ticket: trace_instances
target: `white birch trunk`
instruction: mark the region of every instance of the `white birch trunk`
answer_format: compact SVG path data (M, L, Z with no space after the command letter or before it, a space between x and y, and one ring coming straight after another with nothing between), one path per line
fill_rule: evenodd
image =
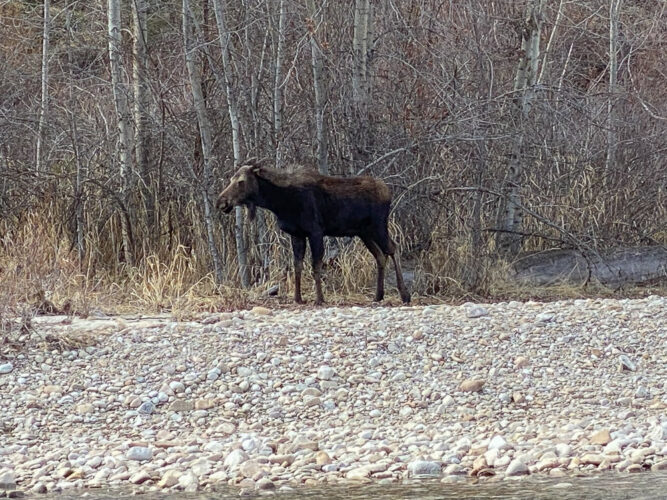
M352 149L357 169L362 167L369 160L369 73L368 46L370 27L370 0L355 0L353 34L353 72L352 76L353 102L354 111L353 116L354 123L352 127L355 135L352 139Z
M240 133L237 103L235 91L232 81L232 67L229 48L230 38L226 25L225 12L221 0L213 0L216 22L221 50L228 111L232 132L232 145L235 167L241 164ZM236 207L235 212L235 238L241 285L245 288L250 287L250 274L248 264L248 254L244 236L243 213L241 207Z
M311 54L313 77L313 85L315 101L315 113L317 152L317 163L319 172L325 175L328 175L327 152L328 141L324 116L324 112L327 96L327 92L324 83L324 66L323 62L322 49L316 38L317 29L320 23L321 17L315 5L314 0L305 0L313 26L310 34Z
M205 224L209 248L213 262L216 281L220 284L223 280L222 265L215 241L210 194L209 190L212 183L211 167L212 157L212 141L211 126L207 114L201 79L201 74L195 60L195 54L190 40L192 31L190 18L191 14L188 0L182 0L182 24L185 60L190 82L194 105L199 127L203 160L202 177L199 181L203 204Z
M41 174L43 170L43 148L45 129L47 119L49 94L48 93L48 58L49 52L50 22L50 0L44 0L43 5L43 30L42 51L41 74L41 98L38 123L38 131L36 149L36 169L37 175Z
M134 263L132 247L130 207L131 197L130 192L132 167L130 154L131 148L130 132L131 116L128 104L128 94L126 86L123 82L123 65L121 47L121 29L120 0L108 0L108 32L109 40L108 44L113 96L117 116L119 135L119 145L121 192L120 198L122 202L121 225L124 260L126 264L132 266Z
M519 61L514 83L515 101L515 120L519 125L519 130L514 140L510 156L505 190L507 196L503 203L503 208L500 214L500 231L497 236L496 243L498 251L505 256L516 256L521 249L523 239L521 234L523 218L523 214L520 208L521 204L521 192L524 164L522 153L525 138L523 129L534 99L536 82L538 77L537 71L540 57L539 45L543 18L543 10L546 0L532 0L527 6L521 45L522 55Z
M619 12L621 0L609 0L609 71L607 113L606 125L607 129L607 146L605 166L605 182L614 166L616 158L617 140L617 136L614 127L614 100L617 88L618 58L618 30Z
M274 131L275 153L275 164L276 168L281 168L283 161L283 153L282 148L283 134L282 130L283 120L282 114L283 106L283 91L282 70L284 54L285 34L285 21L286 13L284 0L279 0L278 10L279 8L279 16L275 59L274 78L274 94L273 111Z

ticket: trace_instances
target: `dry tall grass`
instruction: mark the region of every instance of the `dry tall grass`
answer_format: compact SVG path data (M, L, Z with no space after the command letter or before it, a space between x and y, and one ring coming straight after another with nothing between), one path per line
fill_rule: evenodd
M80 260L66 231L60 231L50 220L46 211L34 211L23 215L21 221L2 222L0 245L0 331L6 331L22 317L24 322L38 312L56 312L86 316L99 311L107 313L139 312L144 313L169 312L178 317L191 317L200 313L245 308L253 304L278 304L283 307L292 307L291 298L294 288L291 251L286 239L269 220L269 242L270 274L247 291L235 286L236 263L233 248L222 249L228 281L222 285L215 282L203 243L185 245L180 239L189 239L182 235L171 236L175 244L159 246L161 254L152 254L131 269L110 256L119 250L112 244L117 238L98 238L91 231L84 260ZM506 280L507 267L491 260L492 248L472 249L470 235L465 233L452 239L440 229L431 234L432 246L410 261L404 260L404 273L414 276L412 287L417 303L476 300L535 299L617 295L616 291L593 285L586 287L566 285L541 289L516 286ZM340 243L335 257L326 261L324 282L326 298L330 304L371 304L377 271L375 261L360 241L356 239L348 243ZM399 304L394 285L393 266L388 261L386 303ZM312 300L314 294L309 262L306 258L303 287L305 300ZM623 295L642 295L655 292L664 293L664 287L625 289ZM405 236L397 225L392 223L391 231L399 246L403 246ZM465 267L475 269L475 287L470 287ZM251 246L251 262L259 262L258 249ZM269 297L266 290L277 285L279 289L277 296ZM105 230L118 231L113 220L108 220ZM256 265L252 273L259 278L261 269ZM203 228L194 228L194 233L203 234Z

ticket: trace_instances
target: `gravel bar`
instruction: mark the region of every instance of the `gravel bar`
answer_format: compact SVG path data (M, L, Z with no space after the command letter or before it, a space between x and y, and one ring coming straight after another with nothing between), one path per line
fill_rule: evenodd
M623 473L667 470L667 297L652 296L635 300L604 299L401 307L341 307L289 310L256 307L248 311L210 314L197 321L179 322L167 317L84 320L60 318L37 321L32 347L0 357L0 489L41 493L80 488L121 488L199 491L232 486L244 492L286 490L312 485L373 482L387 484L437 476L442 482L465 481L471 477L491 481L538 474L557 478L611 469ZM73 348L72 338L78 338L82 344Z

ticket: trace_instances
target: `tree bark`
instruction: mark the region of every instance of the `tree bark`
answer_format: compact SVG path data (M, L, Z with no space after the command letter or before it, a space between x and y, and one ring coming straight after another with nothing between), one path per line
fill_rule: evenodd
M323 61L322 48L318 42L316 36L317 30L321 23L322 16L321 9L316 8L314 0L306 0L306 3L312 25L309 29L310 33L311 54L313 78L313 86L315 101L315 115L316 131L317 153L317 163L319 172L327 176L328 172L327 155L328 141L324 113L327 96L327 91L324 83L325 75L325 70Z
M197 66L191 40L192 31L190 18L191 14L188 0L182 0L182 24L185 60L191 87L192 96L199 128L203 160L202 172L199 181L203 204L204 218L209 249L213 262L216 281L222 283L223 277L221 260L215 242L215 234L212 216L210 187L212 183L211 167L212 159L212 136L210 122L207 115L205 99L203 93L200 70Z
M274 73L274 94L273 111L274 131L275 153L275 162L276 168L281 168L283 161L283 153L282 149L283 135L282 129L283 121L282 110L283 112L283 93L282 68L284 55L285 33L285 21L286 13L284 0L279 0L278 25Z
M72 45L73 37L71 27L71 19L72 11L68 10L66 17L66 30L68 43L67 50L68 74L68 117L69 121L72 146L75 160L74 198L75 208L75 241L80 264L84 263L86 250L85 237L84 194L84 183L86 175L81 158L79 144L79 135L77 121L73 111L75 101L73 88L72 57Z
M369 101L370 97L369 80L369 35L371 28L371 9L369 0L355 0L353 35L353 65L352 84L353 94L352 98L353 108L353 123L351 128L354 132L351 145L355 164L355 172L366 164L370 158L369 143Z
M216 21L222 58L227 104L232 133L232 145L235 168L241 164L240 132L236 92L232 80L233 73L229 49L230 37L226 25L225 12L223 7L222 0L213 0ZM248 254L244 236L243 213L241 207L236 207L235 212L235 238L241 285L245 288L250 287L250 270L248 264Z
M133 72L135 147L136 168L141 178L141 189L145 212L144 216L150 239L153 244L157 244L158 232L155 210L154 185L148 154L149 149L148 142L149 108L148 61L147 45L148 39L147 21L148 5L147 0L134 0L131 2L133 17Z
M120 0L108 0L108 32L109 40L108 45L112 85L112 89L118 124L119 136L119 147L121 191L120 196L122 204L121 225L123 252L125 263L130 266L134 265L131 231L131 191L130 193L132 168L131 161L131 132L130 128L131 116L128 104L128 94L126 86L123 82L123 67L121 47L121 29Z
M518 131L514 138L508 166L508 172L505 189L506 197L501 206L499 226L502 231L497 234L496 243L497 249L502 256L507 257L517 256L522 246L522 233L523 214L520 209L521 203L521 194L524 164L523 149L525 138L525 123L530 114L531 107L534 100L538 66L540 53L539 48L545 0L532 0L526 7L521 46L522 54L520 58L514 82L514 116Z
M43 30L42 51L41 74L41 97L38 124L38 131L36 149L36 171L39 176L43 170L43 148L45 129L48 113L48 102L49 98L48 91L48 78L49 74L48 69L49 44L51 20L50 19L50 0L44 0L43 5Z
M607 130L607 144L605 164L605 183L613 168L616 160L617 138L614 122L614 100L617 88L618 58L618 30L619 12L621 0L609 0L609 73L606 126Z

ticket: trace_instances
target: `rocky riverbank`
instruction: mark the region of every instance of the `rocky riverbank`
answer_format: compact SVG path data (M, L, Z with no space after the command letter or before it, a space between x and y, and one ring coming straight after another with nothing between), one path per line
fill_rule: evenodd
M638 300L573 300L549 303L515 302L485 305L268 310L264 308L206 316L199 321L176 322L166 318L60 322L63 318L36 321L31 347L0 357L0 488L52 493L72 488L123 487L193 491L231 485L250 491L284 489L349 481L393 483L412 477L435 476L444 481L458 481L471 476L492 480L538 473L555 477L613 469L623 473L667 469L667 298L654 296Z

